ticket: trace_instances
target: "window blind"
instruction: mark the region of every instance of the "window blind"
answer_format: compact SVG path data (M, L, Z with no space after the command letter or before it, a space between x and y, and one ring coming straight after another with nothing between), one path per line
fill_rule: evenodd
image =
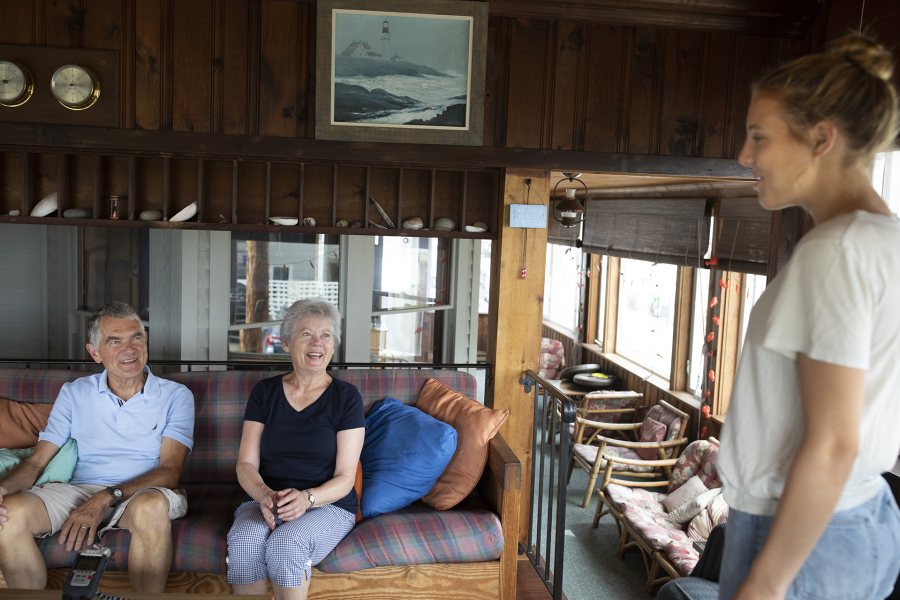
M713 254L718 260L719 269L757 274L766 274L769 254L771 219L771 212L761 207L756 196L742 198L727 198L720 201L715 221Z
M552 217L552 203L548 212L548 230L547 234L549 243L574 247L577 243L582 227L582 223L572 227L565 227Z
M710 202L705 198L680 198L676 199L605 199L589 200L586 206L583 239L583 248L585 252L690 266L702 266L703 258L709 248L710 232Z

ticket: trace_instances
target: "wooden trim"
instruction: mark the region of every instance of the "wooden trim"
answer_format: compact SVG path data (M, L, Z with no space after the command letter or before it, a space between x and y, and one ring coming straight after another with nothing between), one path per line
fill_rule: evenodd
M617 319L619 287L620 261L619 257L607 257L607 270L606 279L607 283L606 306L604 317L603 351L609 353L615 353L617 334Z
M795 0L791 2L776 0L695 0L688 10L682 0L644 0L640 2L629 0L491 0L488 14L505 17L578 20L613 24L672 29L716 31L774 36L779 35L794 37L806 35L812 28L821 9L821 2L814 0Z
M724 415L729 405L739 350L741 319L741 301L745 275L741 273L717 271L721 277L725 277L726 285L722 290L720 296L720 326L718 332L717 350L715 366L715 376L712 413L718 415Z
M602 256L595 254L588 254L589 261L585 303L585 322L584 341L588 343L593 343L598 337L601 318L599 311L601 303L601 295L603 290L602 283L602 278L606 275L602 270Z
M676 291L674 333L673 337L672 360L670 368L669 387L673 390L686 390L688 377L687 364L691 354L691 321L693 305L693 294L695 269L686 267L679 267Z
M0 148L38 152L83 151L114 154L163 155L224 159L336 162L348 164L373 164L373 156L381 166L421 166L460 167L475 170L488 170L494 168L515 168L657 175L661 173L699 177L750 178L751 172L732 159L702 158L617 153L509 148L364 142L348 142L264 136L221 135L212 133L129 130L99 127L37 124L0 123Z

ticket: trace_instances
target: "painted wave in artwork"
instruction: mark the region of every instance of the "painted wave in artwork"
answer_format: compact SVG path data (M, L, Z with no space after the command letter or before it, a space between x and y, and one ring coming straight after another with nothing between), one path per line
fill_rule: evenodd
M335 122L362 124L465 127L467 82L466 77L453 73L442 72L426 66L404 61L335 57L334 118Z

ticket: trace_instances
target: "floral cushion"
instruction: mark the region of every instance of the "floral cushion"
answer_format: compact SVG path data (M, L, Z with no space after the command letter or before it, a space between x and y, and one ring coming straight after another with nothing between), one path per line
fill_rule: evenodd
M546 379L556 379L560 370L565 366L565 351L561 341L548 338L542 338L539 362L539 374Z
M651 407L644 418L651 418L665 425L667 430L664 440L671 440L680 438L682 421L681 417L671 412L661 405L658 404Z
M634 506L626 506L623 516L628 525L634 529L655 551L664 551L665 547L672 541L685 541L690 544L692 540L684 532L681 525L673 523L667 518L667 514L663 510L641 508Z
M641 509L651 511L664 512L661 502L662 494L642 488L633 488L612 483L607 486L605 494L609 501L619 512L623 512L627 509Z
M689 539L670 540L665 546L663 551L666 557L681 575L686 576L691 573L699 560L700 556L698 552L693 546L693 541Z
M573 450L575 454L588 464L593 464L598 454L598 447L586 444L575 444ZM643 460L633 450L616 446L607 446L604 452L608 455L635 460ZM653 467L645 466L639 466L616 463L614 466L614 471L645 472L653 472ZM604 470L606 461L601 459L600 468Z
M693 476L697 475L707 488L721 487L722 483L717 473L716 462L718 451L718 445L705 440L697 440L687 446L678 459L673 469L668 491L670 493L681 486Z

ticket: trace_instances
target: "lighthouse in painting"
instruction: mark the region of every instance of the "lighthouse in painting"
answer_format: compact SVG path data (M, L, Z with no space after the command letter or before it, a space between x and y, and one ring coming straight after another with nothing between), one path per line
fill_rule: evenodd
M387 19L385 19L382 24L381 43L381 57L385 59L389 58L390 42L390 31L389 24Z

